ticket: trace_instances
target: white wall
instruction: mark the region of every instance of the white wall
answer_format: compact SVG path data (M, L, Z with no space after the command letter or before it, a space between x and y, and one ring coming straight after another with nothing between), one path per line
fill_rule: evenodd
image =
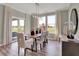
M3 21L4 21L3 18L3 12L4 6L2 5L0 5L0 45L3 41L3 24L4 26Z
M25 20L25 13L23 13L17 10L11 8L11 12L12 16L14 16L20 18L24 18Z
M69 10L63 10L65 11L61 11L61 34L64 34L65 29L64 31L64 26L65 22L68 22L68 16L69 18L68 14L69 16L68 11Z
M79 39L79 3L72 3L70 6L69 10L69 14L73 8L76 8L78 12L78 28L77 32L75 36L75 38Z

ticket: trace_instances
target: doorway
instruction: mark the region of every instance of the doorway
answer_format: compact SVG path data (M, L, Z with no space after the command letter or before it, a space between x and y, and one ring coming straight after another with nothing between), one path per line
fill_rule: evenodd
M16 35L18 32L23 33L24 33L24 20L19 18L12 18L12 26L11 26L12 38L11 42L16 42L17 40L15 39L17 39Z

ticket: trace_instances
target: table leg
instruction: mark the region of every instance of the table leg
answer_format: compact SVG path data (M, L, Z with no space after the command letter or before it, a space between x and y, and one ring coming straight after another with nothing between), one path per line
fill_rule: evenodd
M35 37L33 44L33 51L34 49L37 53L37 42Z

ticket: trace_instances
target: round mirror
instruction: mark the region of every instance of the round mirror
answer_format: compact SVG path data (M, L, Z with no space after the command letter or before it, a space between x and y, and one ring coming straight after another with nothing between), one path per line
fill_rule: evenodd
M78 26L78 16L77 11L74 7L71 12L70 19L70 25L71 33L76 34Z
M68 33L67 38L72 39L74 39L74 35L77 33L78 25L78 16L77 11L74 7L71 11L70 17L70 21L69 25L70 23L70 28Z

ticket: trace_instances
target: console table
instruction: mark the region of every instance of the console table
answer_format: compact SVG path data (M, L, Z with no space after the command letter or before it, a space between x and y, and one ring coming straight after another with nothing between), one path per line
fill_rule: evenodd
M67 39L66 37L62 37L64 38L61 38L62 44L62 56L79 56L79 40L75 39Z

